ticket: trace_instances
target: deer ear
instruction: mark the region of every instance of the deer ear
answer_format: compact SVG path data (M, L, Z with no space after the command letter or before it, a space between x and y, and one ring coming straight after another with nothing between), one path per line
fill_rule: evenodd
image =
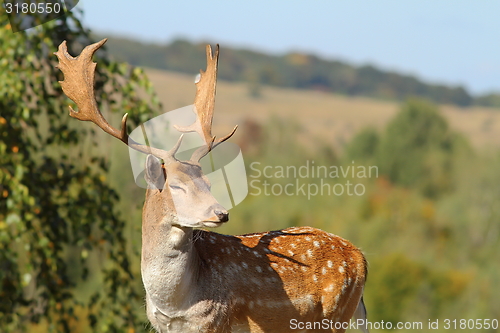
M157 158L150 154L146 157L145 179L148 184L149 188L163 189L165 182L165 176L160 162Z

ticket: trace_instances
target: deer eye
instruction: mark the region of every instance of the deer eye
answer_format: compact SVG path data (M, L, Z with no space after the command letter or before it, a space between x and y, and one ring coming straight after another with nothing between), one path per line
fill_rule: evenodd
M175 185L169 185L170 189L175 190L175 191L180 190L184 192L186 192L185 189L179 186Z

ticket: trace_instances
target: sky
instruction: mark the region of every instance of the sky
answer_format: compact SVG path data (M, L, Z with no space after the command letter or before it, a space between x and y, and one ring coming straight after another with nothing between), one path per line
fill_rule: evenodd
M461 0L327 0L298 1L270 0L237 1L213 0L209 1L121 0L80 0L76 8L84 10L83 22L95 32L132 37L144 41L166 43L178 38L186 38L192 41L207 41L220 44L222 53L225 45L229 47L242 47L274 54L283 54L294 50L318 55L327 59L346 61L354 65L371 64L383 69L414 75L428 82L463 86L474 94L482 94L494 91L500 92L500 1L488 0L479 1Z

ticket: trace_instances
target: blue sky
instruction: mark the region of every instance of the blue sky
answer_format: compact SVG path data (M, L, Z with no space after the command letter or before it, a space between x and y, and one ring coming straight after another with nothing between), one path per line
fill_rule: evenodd
M124 35L147 41L166 42L181 37L196 41L204 40L229 46L245 47L277 54L293 51L301 51L317 54L325 58L344 60L357 65L370 63L385 69L395 70L414 75L431 82L463 85L473 93L500 92L500 1L438 0L399 0L285 1L281 0L271 1L256 0L250 1L172 1L150 0L137 1L125 0L81 0L76 7L84 10L84 23L95 31Z

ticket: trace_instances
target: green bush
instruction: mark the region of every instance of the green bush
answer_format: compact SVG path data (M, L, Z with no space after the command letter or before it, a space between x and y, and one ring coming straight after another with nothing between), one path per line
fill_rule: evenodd
M401 111L388 125L380 141L376 157L376 162L380 167L381 173L386 175L392 182L404 186L418 189L425 195L429 197L436 197L452 188L451 184L457 156L466 149L466 142L461 136L451 130L444 118L440 115L436 106L425 101L413 99L402 105Z

